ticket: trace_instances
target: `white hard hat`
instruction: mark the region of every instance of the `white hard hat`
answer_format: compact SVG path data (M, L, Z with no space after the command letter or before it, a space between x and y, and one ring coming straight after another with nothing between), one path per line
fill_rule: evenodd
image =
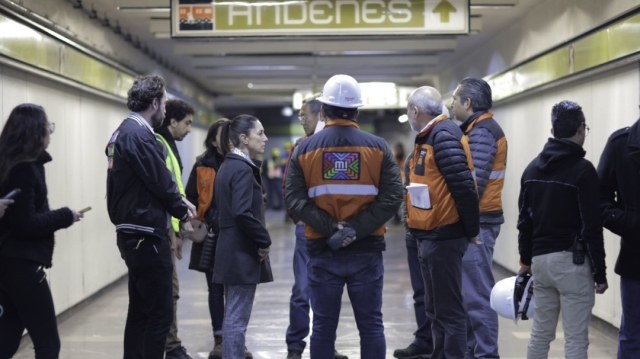
M353 77L346 75L333 75L325 84L321 95L318 99L318 101L324 104L345 108L357 108L363 106L360 87L357 82Z
M490 303L491 308L504 318L511 319L517 324L518 319L526 320L533 316L534 312L534 300L532 288L533 280L532 276L514 276L502 280L496 283L491 292Z

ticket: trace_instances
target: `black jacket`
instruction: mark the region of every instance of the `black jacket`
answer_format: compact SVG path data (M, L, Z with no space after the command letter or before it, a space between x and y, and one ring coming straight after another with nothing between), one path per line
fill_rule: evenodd
M216 152L212 155L206 153L197 158L191 172L185 189L185 193L188 200L198 208L197 169L200 167L206 167L213 168L217 172L225 158ZM204 243L193 243L191 253L189 265L189 269L201 271L206 271L212 268L214 258L205 258L205 261L202 260L203 247L206 241L212 241L212 243L207 243L215 246L215 238L211 237L206 237ZM212 201L210 206L205 215L205 220L210 230L214 233L219 233L218 218L218 212L214 201Z
M258 248L267 248L271 246L271 238L265 226L263 199L260 174L260 169L248 160L234 153L228 153L215 178L214 196L219 215L219 223L220 231L216 250L213 277L213 282L225 284L255 284L273 281L270 263L268 258L261 262L258 253Z
M166 231L170 226L168 212L170 216L184 220L188 215L188 210L175 184L162 156L161 145L156 139L154 134L141 122L145 120L133 114L128 117L113 134L105 150L108 160L107 187L107 203L110 219L116 226L116 232L147 233L164 238Z
M573 247L573 236L578 235L584 239L588 256L590 259L596 283L606 283L606 270L602 223L599 206L599 180L595 169L591 163L584 158L585 152L582 147L568 140L550 138L541 153L528 166L522 175L519 202L520 211L518 220L520 261L525 265L530 265L533 256L569 250Z
M17 188L21 189L21 193L15 198L15 203L7 208L5 215L0 221L0 257L24 259L39 263L48 268L52 266L52 260L54 245L54 232L60 229L67 228L73 224L73 214L67 207L56 210L50 210L48 203L44 164L52 160L51 156L45 150L35 162L25 162L17 164L10 172L8 178L3 187L5 193Z
M621 245L614 272L623 277L635 280L640 280L640 120L633 125L614 132L609 139L601 156L598 168L598 174L600 178L600 202L603 218L604 227L621 237Z

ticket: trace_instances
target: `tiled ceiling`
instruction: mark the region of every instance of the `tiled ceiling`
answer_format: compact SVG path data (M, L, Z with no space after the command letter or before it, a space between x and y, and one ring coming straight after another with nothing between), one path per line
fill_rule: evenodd
M543 0L471 0L471 34L462 36L351 36L306 38L302 37L256 38L175 39L169 37L170 25L169 0L82 0L84 10L92 8L112 21L117 20L124 33L135 34L139 40L164 58L168 63L193 79L216 96L217 107L290 103L294 90L320 89L328 77L338 73L350 74L360 81L371 82L375 81L394 82L399 85L416 86L436 83L435 76L458 56L463 56L481 44L487 41L501 29L520 18L532 7L538 4ZM151 8L142 11L131 8Z

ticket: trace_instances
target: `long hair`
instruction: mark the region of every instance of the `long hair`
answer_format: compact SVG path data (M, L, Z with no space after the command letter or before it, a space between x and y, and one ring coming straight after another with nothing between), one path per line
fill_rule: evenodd
M221 118L213 123L208 130L206 138L204 142L204 146L206 150L204 154L211 156L217 154L217 148L212 143L216 141L216 137L221 127L225 123L230 121L226 118ZM221 146L221 144L217 143L216 146Z
M219 144L224 154L231 152L231 148L230 144L235 147L239 147L241 134L248 136L258 120L256 117L249 115L238 115L233 120L225 122L223 125L221 137L221 144Z
M0 135L0 189L4 186L10 171L18 164L22 162L31 162L36 160L45 148L45 138L48 130L47 125L47 116L42 106L27 103L19 105L12 110Z

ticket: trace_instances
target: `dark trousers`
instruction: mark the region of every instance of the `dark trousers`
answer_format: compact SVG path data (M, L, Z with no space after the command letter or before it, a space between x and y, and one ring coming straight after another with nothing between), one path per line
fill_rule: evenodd
M148 235L122 233L118 233L118 246L128 268L129 278L129 305L124 337L124 359L160 359L164 358L166 339L173 320L173 297L172 278L173 270L170 241L166 234L161 238Z
M420 259L425 286L425 308L428 319L432 322L433 349L432 359L464 359L466 350L467 318L462 295L462 259L469 244L468 238L453 239L436 241L424 240L420 241L419 248Z
M35 262L26 260L7 258L0 258L0 359L10 358L17 352L24 329L26 328L32 340L36 359L58 359L60 350L60 341L57 328L57 324L52 296L46 278L43 266Z
M303 338L307 337L310 331L310 318L309 313L310 309L309 296L310 298L307 268L307 264L309 257L307 250L307 240L304 233L304 225L296 225L296 239L293 262L294 280L290 301L289 324L286 334L287 349L297 350L301 352L305 350L306 344Z
M313 330L310 342L310 359L326 359L334 357L336 334L340 314L343 290L346 284L360 338L361 358L372 359L385 359L386 345L384 331L383 318L381 310L384 269L381 251L376 253L340 253L330 256L310 257L308 264L308 270L311 301L311 305L313 312Z
M417 240L408 232L405 237L407 252L408 265L410 274L411 285L414 293L413 297L414 303L414 309L417 326L417 330L414 333L414 338L413 345L430 350L433 348L433 342L431 324L426 315L424 300L425 300L425 289L419 257Z
M212 326L214 335L223 335L224 306L224 285L215 283L212 282L213 274L212 269L206 272L206 276L208 291L208 303Z

